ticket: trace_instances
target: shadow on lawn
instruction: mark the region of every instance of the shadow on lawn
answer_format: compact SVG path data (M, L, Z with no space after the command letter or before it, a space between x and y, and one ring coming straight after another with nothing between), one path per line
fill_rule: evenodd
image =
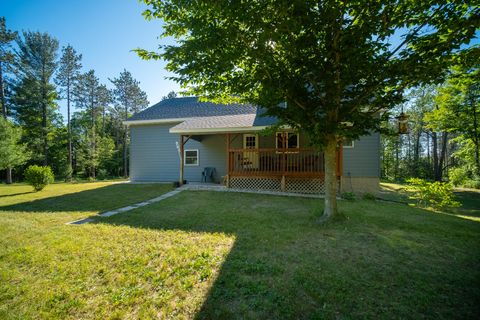
M124 225L138 228L232 234L236 236L236 242L221 267L220 272L195 319L234 319L247 318L270 319L297 319L354 317L369 318L413 318L437 314L445 318L455 317L470 318L480 311L472 300L472 296L478 296L470 285L472 275L447 266L440 273L431 271L432 264L441 266L450 260L447 249L435 248L445 241L451 241L450 245L464 248L465 242L456 226L462 226L471 233L478 232L478 224L443 215L435 215L405 206L366 202L343 203L349 217L346 222L317 226L312 211L319 200L240 194L197 192L184 192L163 202L97 221L102 224ZM398 210L393 214L374 212L383 208Z
M93 189L87 190L40 199L3 206L0 207L0 211L42 212L70 212L81 211L85 212L94 211L102 212L114 209L152 198L160 195L165 188L164 192L168 191L172 188L159 185L157 189L147 185L114 184Z
M0 195L0 199L1 198L16 196L23 195L27 194L34 193L34 191L29 191L27 192L14 193L12 194Z

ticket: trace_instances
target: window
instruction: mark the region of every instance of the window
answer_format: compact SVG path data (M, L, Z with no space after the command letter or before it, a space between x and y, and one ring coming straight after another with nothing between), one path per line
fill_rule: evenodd
M354 141L350 139L345 139L343 142L343 148L353 148L354 146Z
M299 148L299 135L298 133L290 132L277 132L276 137L276 148L279 149L284 149L282 148L291 149L295 149Z
M257 147L257 137L256 135L246 134L244 136L244 148L247 149L256 149Z
M184 165L187 166L198 166L199 164L199 153L198 149L192 149L188 150L184 150Z

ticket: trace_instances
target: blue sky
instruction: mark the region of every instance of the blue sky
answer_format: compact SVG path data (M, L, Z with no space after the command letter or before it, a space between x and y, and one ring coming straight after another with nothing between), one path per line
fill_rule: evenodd
M117 77L124 68L130 71L135 78L141 82L142 89L147 92L149 100L151 104L158 102L165 95L172 90L179 91L178 84L164 78L169 75L164 69L165 63L161 61L143 61L131 50L138 47L155 51L161 41L157 38L161 31L161 21L147 21L140 15L145 6L136 0L8 0L0 0L0 15L6 18L7 28L18 31L25 30L47 32L59 40L61 46L71 44L77 51L83 55L83 71L94 69L101 81L111 87L108 78ZM65 104L61 103L61 111L64 115L66 111Z

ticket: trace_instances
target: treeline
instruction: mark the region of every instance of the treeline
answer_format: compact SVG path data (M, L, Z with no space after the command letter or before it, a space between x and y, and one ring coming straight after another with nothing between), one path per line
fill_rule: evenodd
M0 17L0 99L2 107L2 120L0 120L0 170L5 170L7 183L21 179L23 170L29 165L34 164L50 166L58 179L87 178L91 179L124 176L128 176L128 131L122 122L130 115L143 109L149 105L146 93L142 91L139 84L126 69L116 77L109 79L112 90L100 81L93 69L85 71L82 62L82 56L70 45L60 48L58 40L46 33L26 31L20 33L7 29L5 19ZM67 105L66 120L59 111L59 103L62 99Z
M403 109L408 116L409 132L403 135L395 134L397 122L393 121L388 124L390 131L394 134L386 134L382 136L382 178L389 180L400 181L408 178L415 177L436 181L449 181L458 186L480 188L480 161L479 157L480 137L480 76L478 62L471 64L458 66L452 69L447 80L441 86L426 86L412 90L407 98L407 102L403 105L398 107L398 114Z

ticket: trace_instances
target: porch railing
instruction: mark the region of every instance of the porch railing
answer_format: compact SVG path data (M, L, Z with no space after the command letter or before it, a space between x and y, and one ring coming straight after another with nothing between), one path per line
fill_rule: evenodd
M229 149L228 154L228 167L230 176L287 176L310 177L323 177L325 169L323 152L312 149L303 148L293 149L272 149ZM337 176L340 176L340 156L337 152Z

